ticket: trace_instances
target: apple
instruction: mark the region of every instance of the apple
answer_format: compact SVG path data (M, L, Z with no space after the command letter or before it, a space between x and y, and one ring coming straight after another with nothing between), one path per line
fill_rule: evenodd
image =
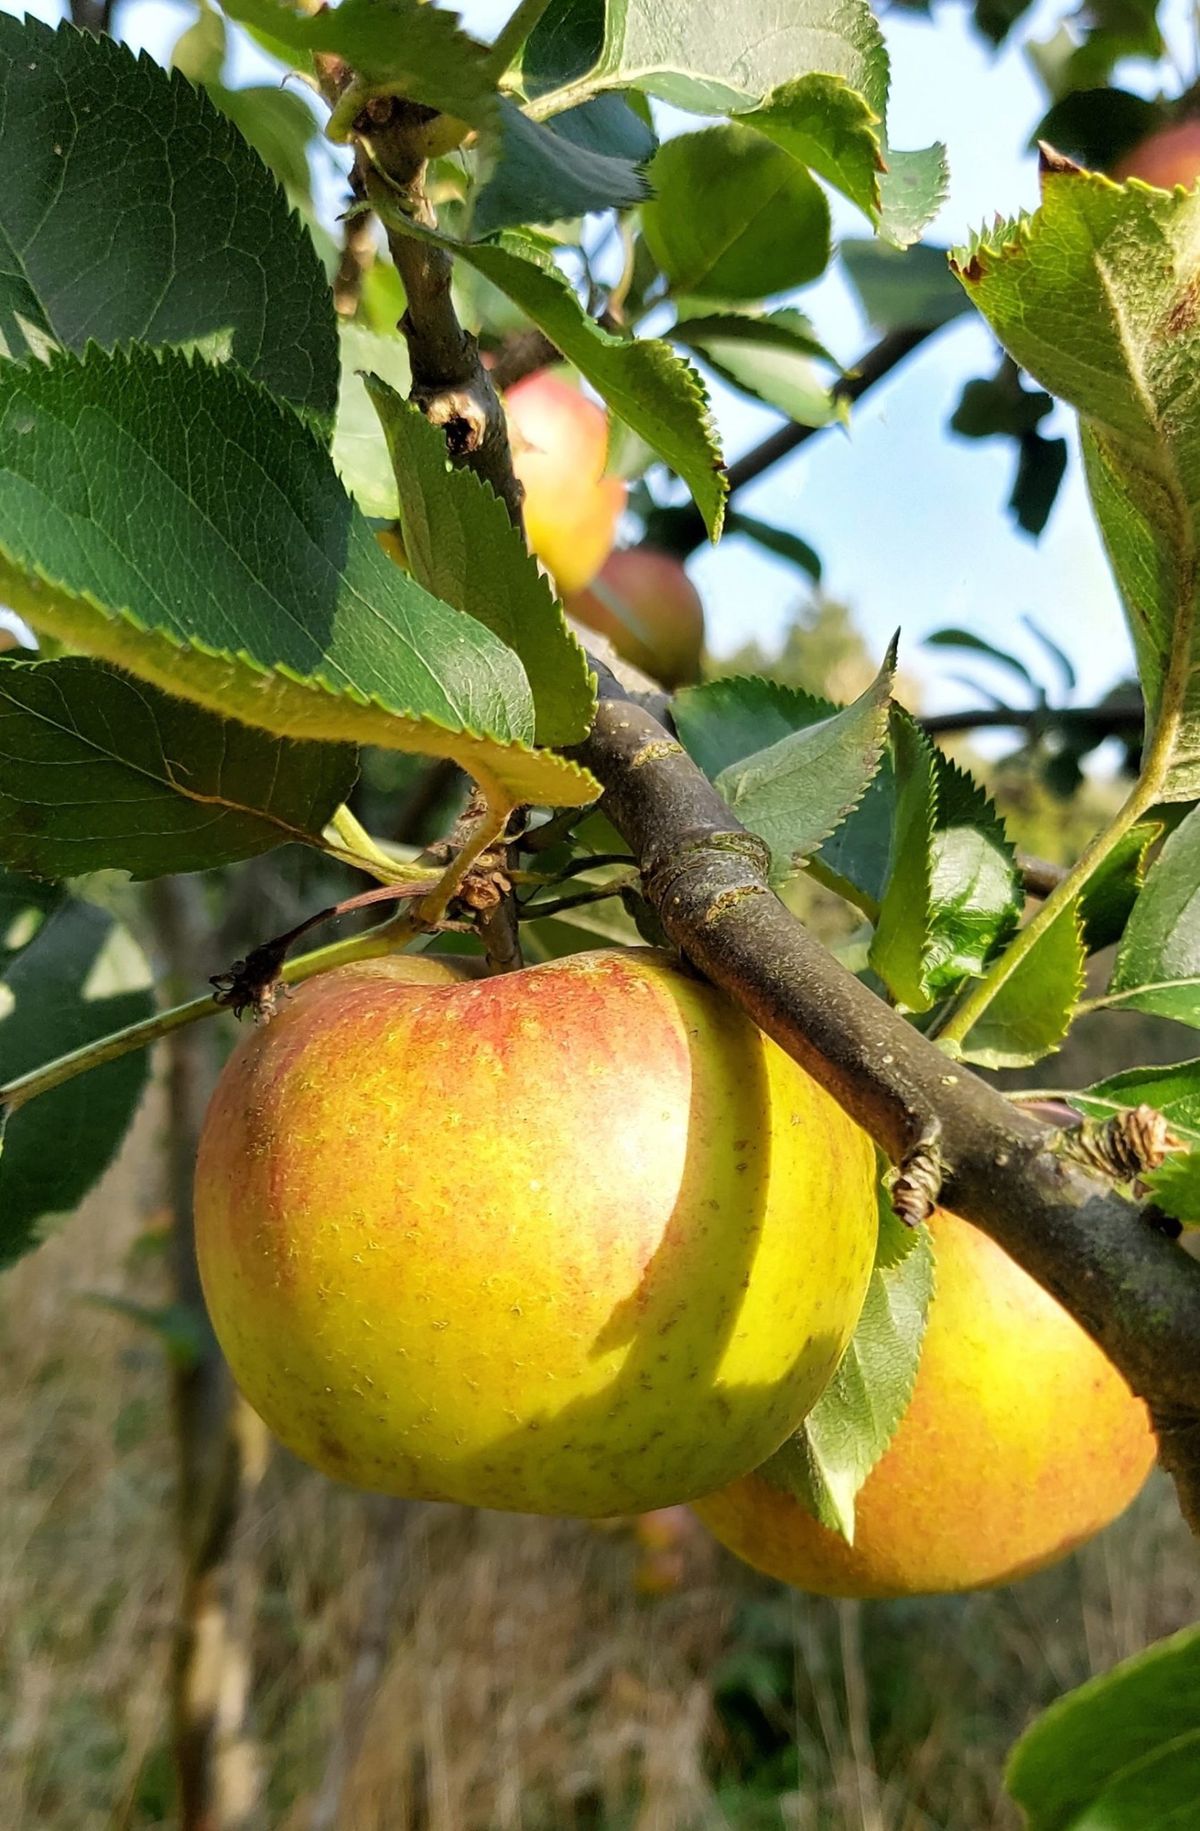
M682 564L672 555L642 545L612 552L589 588L569 597L564 608L579 621L606 636L623 658L670 689L697 680L704 641L703 603Z
M1134 177L1163 190L1170 190L1179 185L1192 189L1200 176L1200 117L1191 117L1155 131L1125 154L1113 169L1112 176L1120 183Z
M577 591L594 577L611 550L628 494L624 481L604 474L608 444L608 419L604 410L572 384L545 369L516 382L505 395L515 472L525 488L524 515L528 543L552 575L561 595Z
M958 1217L939 1212L933 1221L937 1279L913 1399L894 1437L857 1497L854 1546L818 1523L799 1502L756 1473L702 1500L695 1509L720 1542L755 1567L807 1591L847 1597L894 1597L982 1588L1016 1580L1061 1558L1112 1521L1138 1493L1154 1460L1155 1446L1144 1407L1087 1334L1063 1308L986 1236Z
M598 1516L644 1511L701 1495L758 1465L790 1434L825 1385L855 1326L872 1265L875 1230L874 1158L870 1143L824 1090L719 993L650 949L582 953L496 978L467 978L460 968L395 957L342 967L305 983L271 1023L246 1037L227 1064L206 1118L197 1167L195 1215L200 1272L216 1333L244 1395L286 1446L330 1475L365 1489L507 1509Z

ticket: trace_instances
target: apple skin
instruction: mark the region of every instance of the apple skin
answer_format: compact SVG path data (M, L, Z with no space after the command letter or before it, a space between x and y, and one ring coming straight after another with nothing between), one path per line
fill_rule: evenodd
M245 1038L225 1069L205 1122L196 1177L196 1236L201 1276L215 1331L244 1395L286 1445L330 1475L363 1488L511 1510L602 1516L647 1510L699 1495L758 1465L793 1429L824 1387L855 1325L872 1265L876 1224L872 1146L829 1096L724 997L649 949L579 954L499 978L429 981L429 965L398 957L346 966L305 983L271 1023Z
M560 594L572 593L590 582L613 547L617 526L627 500L627 485L620 479L604 475L608 443L608 420L603 409L566 380L543 369L517 382L504 397L513 449L513 469L525 488L524 515L528 544L552 574Z
M565 607L574 618L607 637L622 657L670 690L698 680L705 633L703 603L682 564L672 555L642 546L612 552L589 588L568 598Z
M1113 169L1112 175L1119 183L1136 177L1147 184L1169 191L1180 185L1192 189L1200 176L1200 118L1192 117L1157 130L1135 146L1121 158Z
M818 1523L799 1502L754 1474L699 1502L694 1510L722 1543L752 1566L804 1590L844 1597L895 1597L983 1588L1016 1580L1060 1559L1115 1518L1138 1493L1155 1458L1155 1445L1144 1406L1075 1320L991 1240L959 1217L939 1212L932 1222L937 1260L936 1283L913 1400L895 1436L858 1495L854 1546Z

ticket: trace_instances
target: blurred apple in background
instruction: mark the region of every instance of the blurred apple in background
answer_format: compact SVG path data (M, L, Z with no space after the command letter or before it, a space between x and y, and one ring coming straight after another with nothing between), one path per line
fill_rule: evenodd
M1177 186L1194 187L1200 174L1200 117L1191 117L1158 130L1141 141L1125 154L1113 169L1112 175L1119 183L1133 177L1168 191Z
M612 549L627 496L625 481L605 475L609 425L605 411L573 384L546 370L540 370L516 383L505 395L515 472L526 489L524 512L528 543L553 576L561 595L577 591L593 579Z
M703 603L680 561L671 555L642 545L611 553L590 587L569 597L565 606L571 616L610 639L618 654L669 689L697 680L704 640Z

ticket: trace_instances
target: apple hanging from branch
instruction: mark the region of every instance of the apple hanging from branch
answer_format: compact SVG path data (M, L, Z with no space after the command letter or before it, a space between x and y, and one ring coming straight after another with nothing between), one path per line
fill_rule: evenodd
M218 1338L245 1396L287 1446L331 1475L363 1488L516 1510L601 1516L647 1510L701 1495L757 1466L791 1433L825 1386L857 1322L873 1260L876 1225L875 1164L872 1146L827 1093L720 994L648 949L579 955L494 978L469 978L467 968L396 956L337 969L305 984L269 1026L248 1036L228 1064L209 1111L196 1170L196 1237L205 1294Z

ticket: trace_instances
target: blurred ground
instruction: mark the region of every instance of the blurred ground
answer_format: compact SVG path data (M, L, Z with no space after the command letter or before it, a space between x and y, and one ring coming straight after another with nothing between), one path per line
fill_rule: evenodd
M1195 1554L1160 1480L1104 1538L1058 1569L999 1594L903 1604L836 1605L797 1595L745 1571L696 1529L665 1560L679 1586L654 1595L655 1564L630 1530L375 1501L338 1489L277 1454L237 1533L234 1554L249 1616L253 1749L266 1793L245 1831L921 1831L987 1831L1017 1823L1000 1789L1004 1754L1026 1720L1061 1691L1195 1617L1199 1589ZM171 1824L171 1775L166 1736L169 1654L177 1575L168 1381L157 1335L88 1299L95 1292L161 1303L165 1289L156 1104L152 1099L117 1167L80 1215L0 1284L0 1520L0 1825L7 1831L142 1831ZM1089 1073L1107 1069L1089 1043Z

